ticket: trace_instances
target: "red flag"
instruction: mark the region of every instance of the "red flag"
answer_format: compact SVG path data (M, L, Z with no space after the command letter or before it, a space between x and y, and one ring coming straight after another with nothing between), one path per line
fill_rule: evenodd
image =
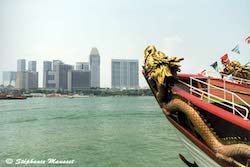
M250 44L250 36L246 38L245 41L246 43Z
M221 61L226 64L229 64L230 62L228 55L229 54L226 54L221 57Z

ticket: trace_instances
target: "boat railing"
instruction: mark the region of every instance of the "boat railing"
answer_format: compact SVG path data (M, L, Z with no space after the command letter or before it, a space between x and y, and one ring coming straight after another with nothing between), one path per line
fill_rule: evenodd
M188 84L184 82L179 80L179 82L189 87L190 94L195 94L199 96L202 100L206 99L208 103L214 102L221 105L229 108L232 109L234 115L235 114L236 116L236 113L241 116L244 120L248 120L249 112L250 105L241 98L236 94L235 93L225 89L215 86L196 78L192 77L190 77L190 84ZM222 98L216 95L211 93L211 89L215 90L216 91L222 91L227 94L230 95L231 99L226 98ZM196 86L198 87L194 86L194 80L198 85L201 84L206 86L204 87L200 86L201 87ZM235 102L237 100L241 103L235 103ZM244 105L239 105L242 104Z
M232 75L232 79L237 82L237 83L242 84L250 85L250 80L246 79L233 76Z
M240 84L250 85L250 80L238 77L237 77L230 75L220 73L216 72L208 71L207 74L208 77L215 77L213 76L221 77L224 82L224 86L225 85L225 81L230 78L232 81Z

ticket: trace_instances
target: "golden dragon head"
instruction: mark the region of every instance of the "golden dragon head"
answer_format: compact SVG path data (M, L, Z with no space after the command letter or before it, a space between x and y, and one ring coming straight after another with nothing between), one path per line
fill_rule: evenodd
M175 77L177 76L177 72L180 71L180 67L179 62L183 60L183 58L171 57L166 56L164 53L156 50L155 46L151 45L146 48L144 52L145 56L144 57L145 59L144 64L145 62L144 69L149 79L153 79L157 81L159 84L163 85L166 77Z

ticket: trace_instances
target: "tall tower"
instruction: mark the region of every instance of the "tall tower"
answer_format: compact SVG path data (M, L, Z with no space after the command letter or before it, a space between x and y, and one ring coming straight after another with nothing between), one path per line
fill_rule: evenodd
M28 64L28 71L36 72L36 68L37 64L36 61L29 61Z
M44 61L43 64L43 88L48 88L48 75L49 71L52 71L52 62L50 61Z
M25 88L26 88L26 73L25 75L26 67L26 60L24 59L20 59L18 60L17 61L17 66L16 81L16 88L20 89Z
M100 56L98 51L95 47L91 49L89 60L90 65L91 77L91 87L100 87Z
M64 64L56 64L55 67L55 85L56 83L55 87L58 89L68 89L68 73L73 70L73 66L72 65Z
M37 89L38 87L38 72L36 72L36 61L30 61L28 65L29 70L27 72L26 67L26 60L24 59L20 59L17 61L17 65L16 82L16 88L19 89Z
M17 60L17 71L26 71L26 60L24 59L21 59Z

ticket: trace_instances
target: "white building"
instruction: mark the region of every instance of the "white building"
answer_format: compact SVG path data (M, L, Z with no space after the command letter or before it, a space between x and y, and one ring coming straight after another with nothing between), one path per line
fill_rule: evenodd
M138 60L126 59L112 59L111 68L111 84L112 88L127 89L135 88L139 88L139 74Z
M97 48L92 48L91 53L90 51L89 61L90 65L91 77L91 87L100 87L100 56L98 51Z

